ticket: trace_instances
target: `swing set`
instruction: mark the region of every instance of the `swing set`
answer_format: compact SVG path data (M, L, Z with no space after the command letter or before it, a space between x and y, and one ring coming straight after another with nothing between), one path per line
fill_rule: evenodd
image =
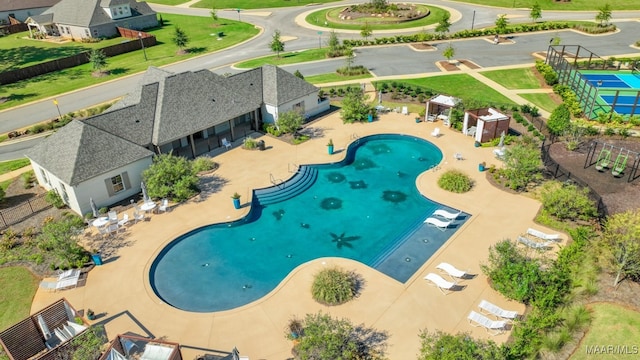
M619 148L611 144L601 143L595 140L590 143L584 167L585 169L595 164L595 168L600 172L605 172L610 170L612 175L617 178L621 178L628 172L628 182L631 182L640 177L637 173L640 166L640 154L639 154L628 149ZM628 169L629 159L632 155L634 159L631 168ZM617 155L613 161L612 156L617 149ZM597 151L598 155L594 163L593 159ZM603 147L598 151L600 143Z

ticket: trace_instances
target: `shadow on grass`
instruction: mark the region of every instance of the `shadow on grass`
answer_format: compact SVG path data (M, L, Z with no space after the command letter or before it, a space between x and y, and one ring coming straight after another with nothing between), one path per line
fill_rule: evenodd
M188 49L187 48L188 53L193 54L198 54L203 53L207 51L207 48L205 47L193 47Z
M20 101L33 97L40 95L37 93L28 93L26 94L12 94L7 97L7 101Z
M63 46L56 48L44 48L32 46L22 46L18 48L4 49L0 52L0 64L3 64L1 68L3 72L16 69L23 67L27 64L33 63L37 63L50 60L62 58L74 55L91 49L83 46L76 45L74 46Z
M126 73L130 71L130 69L129 68L125 68L119 67L120 68L115 68L110 70L110 74L113 75L118 76Z

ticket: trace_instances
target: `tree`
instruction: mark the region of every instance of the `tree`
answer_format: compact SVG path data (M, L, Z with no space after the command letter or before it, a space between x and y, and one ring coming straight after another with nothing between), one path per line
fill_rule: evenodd
M212 7L211 12L210 10L210 15L213 21L214 26L217 25L217 22L219 19L216 9Z
M490 340L475 339L467 333L459 333L455 335L445 333L439 330L431 333L425 329L421 331L419 336L421 340L421 348L418 360L462 359L495 360L506 359L499 345Z
M441 35L442 37L445 33L449 32L450 26L452 25L450 21L450 13L448 12L444 12L444 13L440 19L439 18L438 24L435 29L435 32Z
M345 56L346 56L345 60L346 64L347 74L350 74L351 70L351 68L355 60L355 56L354 52L352 48L347 48L345 51Z
M530 12L530 17L534 23L539 19L542 17L542 12L541 7L538 2L535 2L532 6Z
M326 314L319 313L315 314L307 314L303 322L303 335L298 338L299 341L292 351L295 359L330 359L353 360L361 359L382 360L384 356L385 343L388 335L370 328L365 328L361 325L356 327L346 319L335 319ZM288 328L285 336L290 336Z
M506 32L508 24L508 20L506 16L506 14L500 14L495 23L496 33L499 34L503 34Z
M365 22L361 29L361 33L360 31L361 36L365 39L365 41L367 40L370 35L371 37L372 31L371 26L367 23L369 22Z
M178 202L186 200L198 192L198 179L193 170L190 162L186 158L169 154L160 154L154 156L152 165L145 170L142 175L147 188L148 195L153 198L168 198Z
M612 17L612 12L609 4L607 2L603 7L599 8L599 11L595 18L596 20L600 22L600 26L606 26Z
M102 50L98 49L92 49L90 53L89 54L89 62L91 63L93 70L98 71L96 72L101 72L103 68L105 68L107 64L106 57L106 56Z
M286 112L279 114L276 124L279 130L283 133L288 133L292 134L296 132L300 127L304 121L304 119L301 113L295 110L291 110Z
M189 41L189 39L185 32L180 28L176 27L174 32L174 36L172 39L173 43L178 47L180 52L183 52Z
M372 107L366 103L363 91L359 88L353 89L347 92L342 102L341 117L344 123L363 122L367 120L367 116L371 113Z
M285 47L284 43L281 39L281 34L279 30L275 30L273 36L272 35L272 40L269 44L270 50L277 53L277 57L280 58L280 57L279 53L283 51Z
M339 40L337 35L334 30L332 30L329 35L329 40L328 38L327 44L329 49L328 54L329 57L334 57L339 56L341 55L341 51L340 40Z
M504 157L504 164L503 173L511 189L516 190L524 190L528 184L541 178L541 174L542 162L540 156L540 152L536 143L529 137L523 137L518 143L511 147L506 149Z
M579 219L587 221L594 218L597 214L597 210L594 201L589 198L589 188L581 188L572 184L566 184L555 181L546 181L541 188L540 193L540 198L545 212L561 220L567 220L574 221Z
M74 215L68 215L58 220L49 222L43 226L37 242L39 249L53 253L57 261L53 265L60 268L81 267L89 258L87 252L77 242L79 233L81 233L85 223L81 217Z
M294 77L295 76L301 79L304 79L304 77L302 73L298 70L297 69L294 73Z
M443 51L443 56L448 59L447 60L451 61L451 60L455 55L455 50L451 44L449 43L448 47Z
M599 247L605 260L605 264L609 270L613 272L616 276L612 285L617 286L625 277L632 277L637 278L640 274L640 211L636 209L609 216L606 221L601 239L601 247Z
M551 134L557 136L561 135L568 130L571 123L571 115L569 110L567 106L563 103L556 107L552 112L547 122L547 126Z

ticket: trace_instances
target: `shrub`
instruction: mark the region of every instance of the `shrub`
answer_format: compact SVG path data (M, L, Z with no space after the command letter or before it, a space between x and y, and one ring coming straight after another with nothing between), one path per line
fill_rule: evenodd
M565 104L561 104L553 110L547 122L547 126L551 134L556 135L561 135L569 129L571 122L571 115L568 108Z
M338 305L350 301L356 295L358 288L358 279L354 272L349 272L337 267L323 269L316 274L312 286L312 297L318 302L325 305Z
M439 330L431 333L426 330L422 330L419 335L421 342L420 354L418 358L422 360L455 359L490 359L495 360L506 359L501 347L491 340L487 340L475 339L467 333L459 333L455 335L445 333Z
M50 204L59 209L65 206L65 204L62 198L58 193L57 191L53 190L49 190L45 196L45 200Z
M215 167L215 165L213 161L210 157L206 156L199 156L191 161L191 165L194 172L198 173L211 170Z
M168 198L176 202L184 201L194 195L199 191L197 187L198 179L191 165L190 161L183 157L174 156L171 154L154 155L152 166L143 171L143 178L147 187L148 195L153 198Z
M243 148L250 150L253 150L257 148L258 147L258 143L255 139L251 138L246 138L243 143Z
M32 187L35 181L35 175L33 170L30 170L20 175L20 180L22 183L24 189L28 189Z
M525 136L520 139L518 143L507 149L505 153L503 174L507 181L510 188L514 190L525 190L530 183L541 179L542 162L540 158L540 152L532 137Z
M449 170L438 178L438 185L443 189L451 192L458 193L463 193L467 192L472 188L473 182L469 176L457 170Z
M16 246L17 244L17 235L13 229L9 228L4 231L0 240L0 250L9 250Z
M41 234L38 237L38 249L52 253L58 262L52 265L59 268L81 267L89 258L88 254L77 242L77 237L84 225L83 219L78 216L68 214L60 219L47 222L42 228Z

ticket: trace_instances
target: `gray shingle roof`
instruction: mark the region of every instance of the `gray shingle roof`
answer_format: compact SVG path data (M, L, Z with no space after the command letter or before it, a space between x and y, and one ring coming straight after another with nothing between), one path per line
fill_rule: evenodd
M292 100L300 98L302 96L317 92L318 88L288 72L272 65L262 65L263 93L263 98L265 103L277 106L281 105Z
M162 90L164 87L164 78L175 73L155 67L150 66L139 81L134 90L126 95L119 101L112 105L107 111L109 112L140 103L141 100L142 88L146 85L158 83Z
M195 72L185 72L169 76L164 80L164 87L159 95L153 139L153 144L162 144L171 141L224 122L259 108L263 104L259 96L248 96L258 84L251 85L247 84L248 89L238 90L237 85L233 84L231 79L215 74L208 70L203 70Z
M40 15L36 15L29 17L38 24L43 25L53 24L53 14L42 14Z
M101 0L62 0L42 14L53 14L55 23L60 24L72 25L86 27L113 22L113 21L103 9L101 6ZM145 2L137 2L134 0L127 0L119 3L129 3L132 10L132 15L136 15L154 13Z
M99 175L127 165L143 158L152 156L153 152L130 142L101 130L82 121L72 121L57 132L29 150L26 156L43 167L69 185L74 186Z
M0 0L0 11L8 11L28 9L41 8L52 6L61 0Z

